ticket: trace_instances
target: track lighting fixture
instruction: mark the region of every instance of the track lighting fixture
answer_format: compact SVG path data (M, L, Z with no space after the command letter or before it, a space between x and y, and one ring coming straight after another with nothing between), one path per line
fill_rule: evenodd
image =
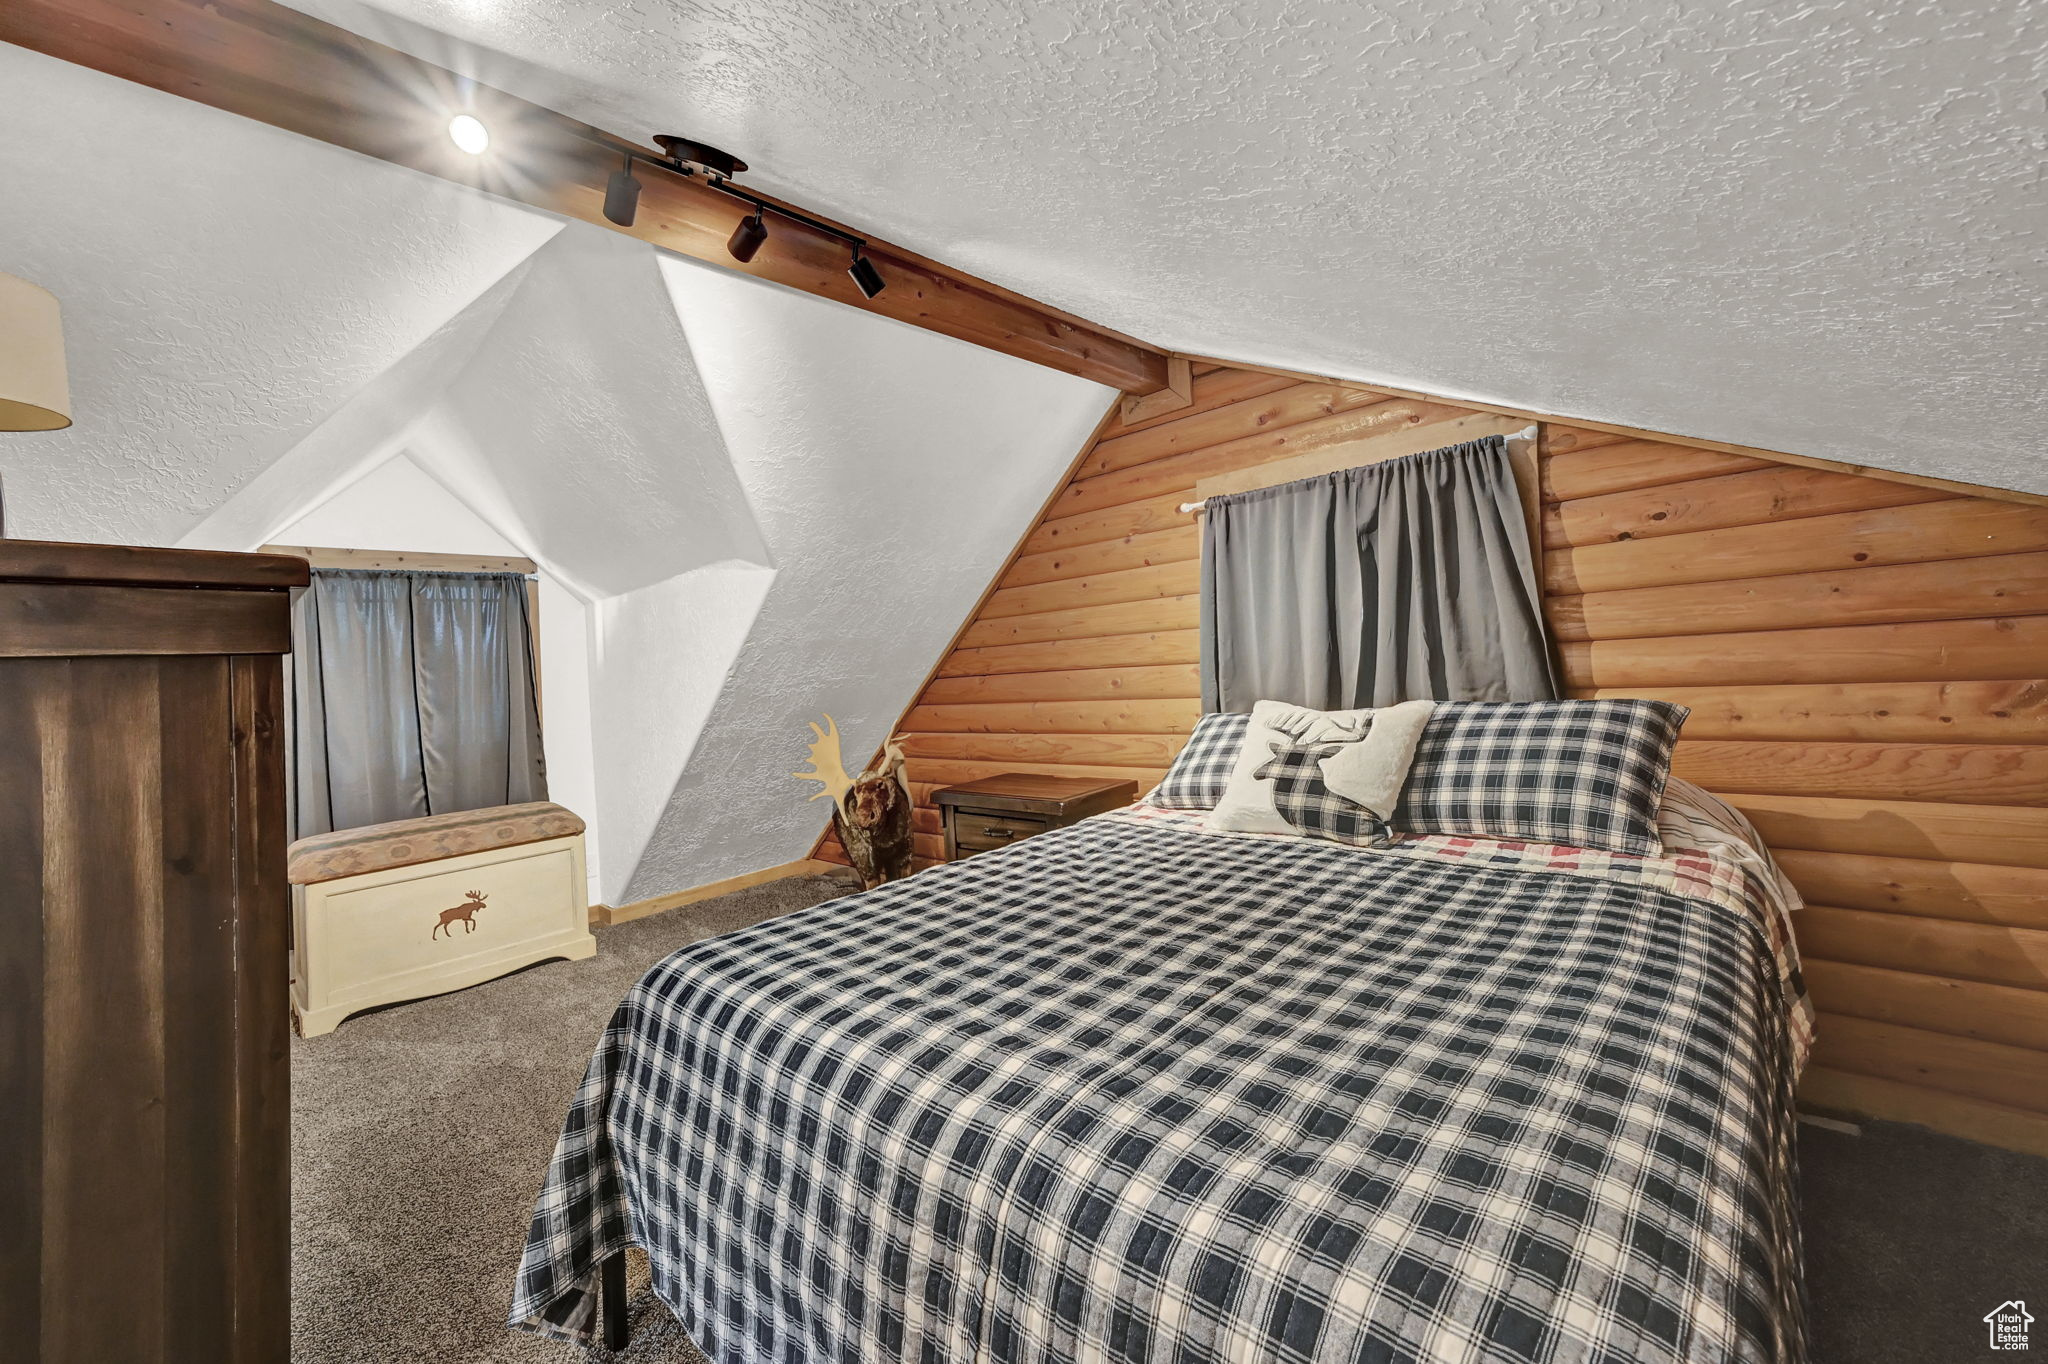
M728 252L742 264L753 260L769 236L765 215L770 212L848 245L853 253L848 273L865 298L872 299L884 290L887 283L863 253L867 242L844 229L787 206L771 202L733 184L730 177L747 169L746 163L712 146L675 136L656 135L663 157L626 149L622 166L609 177L604 202L604 217L623 228L634 224L641 185L632 173L635 160L642 160L684 177L699 177L708 189L753 206L754 212L739 222L728 242Z
M751 261L768 238L768 232L763 216L764 210L757 205L754 215L739 222L728 243L728 251L735 260L744 263Z
M631 227L635 220L641 184L632 174L633 157L628 153L621 168L613 173L608 180L603 207L604 216L610 221L622 227Z
M871 262L861 255L857 246L848 274L865 297L871 299L878 295L885 287L885 282Z

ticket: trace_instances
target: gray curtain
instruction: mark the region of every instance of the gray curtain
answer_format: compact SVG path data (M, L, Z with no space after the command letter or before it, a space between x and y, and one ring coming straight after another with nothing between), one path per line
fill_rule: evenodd
M524 578L515 574L316 571L293 610L293 813L296 836L414 817L547 799Z
M1497 436L1335 474L1206 500L1201 597L1203 710L1243 713L1263 698L1327 709L1390 705L1405 700L1533 700L1558 696L1559 680L1543 619L1535 560L1505 441Z

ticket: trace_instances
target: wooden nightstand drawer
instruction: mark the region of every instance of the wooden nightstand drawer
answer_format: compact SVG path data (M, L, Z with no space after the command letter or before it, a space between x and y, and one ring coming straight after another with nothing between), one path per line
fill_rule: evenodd
M957 849L963 851L982 851L1006 846L1022 838L1046 831L1051 826L1047 820L1021 816L1011 813L953 807L949 810Z
M1057 777L1040 774L1010 773L940 790L932 797L942 813L947 861L1009 846L1028 837L1075 823L1089 816L1130 804L1137 796L1136 782Z

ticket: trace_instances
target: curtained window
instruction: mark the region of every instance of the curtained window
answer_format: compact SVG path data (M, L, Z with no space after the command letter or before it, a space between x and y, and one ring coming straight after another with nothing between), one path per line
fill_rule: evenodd
M414 817L547 799L525 579L518 574L316 570L293 610L292 785L295 837Z
M1206 501L1201 573L1202 679L1204 712L1246 712L1266 698L1325 710L1384 706L1407 700L1540 700L1558 696L1558 676L1542 614L1540 589L1527 524L1504 439L1495 436L1372 465Z

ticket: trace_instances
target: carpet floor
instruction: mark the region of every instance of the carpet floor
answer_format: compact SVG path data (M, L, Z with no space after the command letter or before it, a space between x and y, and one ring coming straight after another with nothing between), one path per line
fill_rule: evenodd
M531 1207L571 1094L614 1005L650 965L685 944L847 893L849 882L827 876L783 880L598 932L599 954L586 962L546 964L469 990L353 1019L328 1037L293 1040L293 1357L296 1364L560 1364L581 1359L649 1364L705 1364L647 1286L645 1264L633 1257L632 1345L621 1355L581 1352L502 1325ZM2048 1304L2048 1162L1890 1124L1869 1124L1858 1137L1803 1125L1799 1131L1815 1364L1944 1364L1987 1357L1983 1315L2012 1297Z

